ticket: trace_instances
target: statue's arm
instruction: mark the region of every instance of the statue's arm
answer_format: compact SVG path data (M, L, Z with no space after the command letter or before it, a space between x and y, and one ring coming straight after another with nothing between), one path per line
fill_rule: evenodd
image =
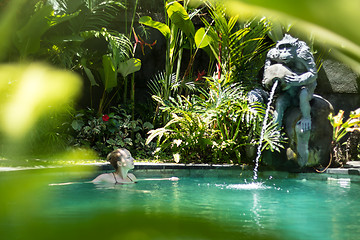
M290 75L285 76L285 82L291 86L306 86L311 84L315 82L317 78L317 72L311 71L309 71L302 74L298 75L294 73Z
M316 81L317 76L317 72L316 65L313 55L308 47L305 48L301 50L298 54L299 58L307 70L308 71L304 73L299 76L300 78L301 85L308 85Z
M292 85L293 86L304 86L309 85L316 81L317 77L317 71L316 66L313 55L312 54L308 48L306 47L306 48L301 50L298 54L298 64L301 64L305 70L306 71L302 74L298 75L294 74L286 77L286 81Z
M303 74L299 75L299 85L301 86L305 85L309 85L314 82L315 82L317 78L317 74L318 73L314 72L310 71Z

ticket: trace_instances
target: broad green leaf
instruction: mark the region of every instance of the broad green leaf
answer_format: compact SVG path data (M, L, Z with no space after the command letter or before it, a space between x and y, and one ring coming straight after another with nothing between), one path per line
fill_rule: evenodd
M139 19L139 23L147 26L152 27L158 30L163 34L166 39L169 39L170 35L170 31L169 27L165 24L157 21L152 20L152 18L148 16L144 16Z
M62 35L56 36L58 35L52 36L47 37L47 40L53 42L55 44L61 44L65 42L76 42L80 43L84 41L86 39L80 35L77 35L73 34L71 35Z
M189 15L181 4L175 1L171 2L168 2L166 5L167 13L170 19L171 19L171 23L173 24L180 29L185 33L187 37L194 37L195 33L195 28L193 24L190 19Z
M7 6L2 6L2 12L0 16L0 40L1 38L0 45L0 59L2 60L3 57L6 56L7 52L9 49L8 47L16 33L17 29L17 25L16 23L19 16L19 11L27 1L25 0L14 0L10 2L12 3L11 4L7 4Z
M75 12L71 14L55 15L53 11L52 10L51 17L49 18L49 22L50 26L53 26L58 24L69 20L73 18L78 16L80 13L80 11Z
M23 56L26 56L30 54L36 53L40 48L40 40L43 34L53 26L68 20L74 17L78 16L79 12L69 15L63 14L65 15L55 15L51 6L44 6L34 13L34 14L29 20L26 25L17 32L17 37L18 37L17 41L15 45Z
M73 120L72 124L71 125L74 130L79 131L80 131L84 124L84 122L80 120Z
M87 76L90 81L91 86L99 86L94 77L90 69L84 66L83 67L85 72Z
M110 91L112 88L117 86L117 73L115 69L114 65L110 56L106 55L103 55L102 64L103 62L104 75L103 79L105 88L106 91Z
M153 124L150 123L150 122L146 122L143 124L143 128L146 129L153 129L154 128Z
M203 48L207 46L211 43L212 40L211 37L206 34L206 32L205 28L199 28L195 35L195 43L198 48Z
M29 54L36 53L40 48L40 39L43 34L50 28L51 24L48 18L51 14L53 10L51 6L45 6L35 12L33 16L29 20L25 26L17 32L18 41L16 42L16 46L20 52L22 56L26 56Z
M141 60L136 58L132 58L124 62L119 63L118 70L119 74L120 72L124 78L128 75L135 72L140 70L141 68Z

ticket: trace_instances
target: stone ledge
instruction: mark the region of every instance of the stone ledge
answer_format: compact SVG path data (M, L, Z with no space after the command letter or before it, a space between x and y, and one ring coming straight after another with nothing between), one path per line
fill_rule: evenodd
M224 169L243 170L247 170L247 167L243 165L221 164L188 164L166 163L159 163L137 162L136 161L134 170L149 169L157 169L161 170L168 169L196 169L200 170L211 169ZM112 166L107 163L105 164L98 165L101 170L113 170Z
M348 173L348 169L344 168L330 168L326 170L325 173L330 174L339 174L348 175L349 171Z
M360 161L351 161L347 163L345 163L343 168L330 168L325 171L325 173L330 174L350 175L360 175Z
M360 169L358 168L351 168L349 169L348 170L348 174L351 175L360 175Z
M360 161L349 161L351 162L346 162L348 163L344 164L344 168L360 168Z

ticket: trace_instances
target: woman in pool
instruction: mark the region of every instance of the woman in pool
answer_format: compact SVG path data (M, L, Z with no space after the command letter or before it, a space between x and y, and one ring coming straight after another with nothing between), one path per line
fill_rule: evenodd
M143 179L137 179L134 174L128 172L134 168L134 159L131 154L127 149L121 148L122 149L117 149L112 152L108 154L107 159L114 168L116 172L102 174L96 177L92 182L105 182L118 184L135 183L144 180L167 180L176 181L180 179L176 177L169 178Z

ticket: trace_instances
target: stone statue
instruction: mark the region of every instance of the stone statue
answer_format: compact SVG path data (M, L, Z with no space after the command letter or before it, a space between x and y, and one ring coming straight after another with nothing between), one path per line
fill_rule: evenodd
M317 72L315 61L313 56L305 42L301 41L286 34L284 38L277 43L276 46L269 51L265 62L264 77L263 83L266 88L270 87L275 80L280 80L281 90L276 102L276 109L277 115L276 122L281 126L284 112L288 107L295 104L299 104L302 113L301 126L302 131L307 131L311 129L310 105L309 102L312 97L317 84L316 82Z
M317 76L317 71L315 62L313 56L305 42L301 41L285 33L284 38L277 42L276 46L269 50L265 63L264 72L264 77L262 82L265 88L270 89L275 81L279 81L280 88L277 91L278 95L275 104L275 112L276 110L275 120L280 128L283 124L283 119L285 111L290 107L295 106L299 106L301 113L301 118L297 123L295 128L297 137L297 151L300 156L299 166L304 166L307 162L309 154L308 149L308 144L310 136L311 124L311 110L310 101L312 98L317 84L316 80Z

